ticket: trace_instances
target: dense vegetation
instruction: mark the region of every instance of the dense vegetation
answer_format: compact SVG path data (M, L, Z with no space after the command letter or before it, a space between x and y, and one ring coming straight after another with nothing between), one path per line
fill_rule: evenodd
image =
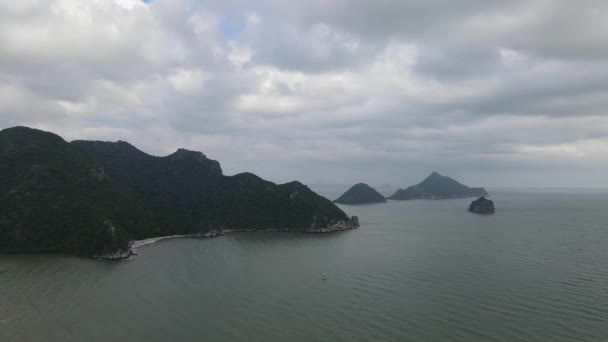
M358 183L353 186L337 199L333 202L343 204L360 204L377 203L381 203L386 202L386 200L383 195L382 195L373 188L366 184L362 183Z
M66 252L84 255L100 255L128 249L129 240L165 235L203 233L213 229L264 229L307 230L313 226L324 227L340 221L350 222L345 213L328 200L316 194L299 182L277 185L248 173L225 177L218 162L209 159L201 153L181 149L166 157L156 157L145 154L126 142L115 143L80 141L68 143L58 136L50 133L23 127L0 130L0 252Z
M461 198L487 196L487 192L482 188L471 188L460 183L449 177L443 176L436 172L434 172L423 181L417 185L411 186L406 189L401 189L394 193L389 199L396 200L425 199L442 199Z

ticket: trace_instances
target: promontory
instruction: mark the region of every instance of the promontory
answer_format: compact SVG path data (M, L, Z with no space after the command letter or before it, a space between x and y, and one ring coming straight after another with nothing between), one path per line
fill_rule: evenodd
M351 218L329 200L316 194L306 186L296 181L279 185L264 180L251 173L243 173L232 176L224 175L219 163L206 157L203 153L181 149L163 158L148 155L126 142L76 141L69 143L55 134L25 127L15 127L0 131L0 253L60 252L106 259L119 259L131 255L130 241L160 236L182 235L205 236L209 232L244 230L294 231L316 233L346 230L359 227L356 218Z

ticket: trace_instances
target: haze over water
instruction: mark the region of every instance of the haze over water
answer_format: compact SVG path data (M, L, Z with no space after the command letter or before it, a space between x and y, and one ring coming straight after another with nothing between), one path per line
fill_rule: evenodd
M57 255L0 255L0 341L258 341L603 341L608 335L608 192L521 190L490 191L498 209L494 216L481 216L465 212L471 200L409 201L363 206L341 206L348 214L360 216L361 228L351 232L323 235L291 233L240 233L207 240L183 239L164 241L138 250L139 256L123 262L107 262ZM320 191L331 199L340 193Z

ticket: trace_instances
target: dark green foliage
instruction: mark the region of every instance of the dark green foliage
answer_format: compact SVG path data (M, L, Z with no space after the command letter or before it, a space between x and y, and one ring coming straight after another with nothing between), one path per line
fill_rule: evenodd
M218 162L206 158L202 153L182 150L166 157L153 157L124 142L113 143L80 141L68 143L54 134L22 127L0 130L0 252L66 252L84 255L100 255L128 249L129 240L165 235L199 233L218 228L231 229L274 229L303 230L310 227L314 217L326 224L347 219L346 215L329 201L297 182L280 185L265 181L252 174L242 174L231 177L223 176Z
M123 142L114 143L77 141L72 143L90 152L102 162L108 174L122 184L128 184L141 198L153 212L158 213L157 220L163 223L166 234L181 234L204 231L220 227L228 229L278 229L301 230L309 227L313 216L326 217L330 220L337 221L346 219L346 215L328 200L316 194L300 183L296 182L279 185L264 180L250 173L244 173L230 177L223 175L219 163L209 159L201 153L181 149L166 157L152 157Z
M374 189L368 185L363 183L358 183L352 187L341 196L333 202L335 203L348 204L358 204L377 203L381 203L386 202L386 199L379 193Z
M115 226L115 244L117 248L126 248L128 241L124 230L126 225L134 231L153 224L147 220L143 206L127 192L103 177L95 177L95 172L104 170L87 153L67 143L56 135L27 128L18 127L0 131L0 252L10 252L69 251L79 254L90 255L102 252L103 248L97 241L102 237L99 232L104 228L104 222L113 222Z
M425 199L442 199L461 198L482 196L486 196L487 192L482 188L470 188L461 184L453 179L439 174L439 173L434 172L422 182L416 185L411 186L404 190L400 189L396 193L389 197L389 199L396 200Z

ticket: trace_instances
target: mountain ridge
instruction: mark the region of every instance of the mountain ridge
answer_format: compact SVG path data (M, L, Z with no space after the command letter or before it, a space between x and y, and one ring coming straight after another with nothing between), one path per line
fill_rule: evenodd
M114 258L126 257L130 252L129 241L161 236L183 234L200 236L212 231L231 230L282 230L308 232L328 232L358 227L357 220L349 217L329 200L318 195L298 181L281 184L275 184L250 173L227 176L223 175L220 163L208 158L201 152L179 149L170 155L161 157L152 156L123 141L111 142L77 140L68 143L58 135L25 127L14 127L0 131L0 253L37 252L64 252L79 255Z

